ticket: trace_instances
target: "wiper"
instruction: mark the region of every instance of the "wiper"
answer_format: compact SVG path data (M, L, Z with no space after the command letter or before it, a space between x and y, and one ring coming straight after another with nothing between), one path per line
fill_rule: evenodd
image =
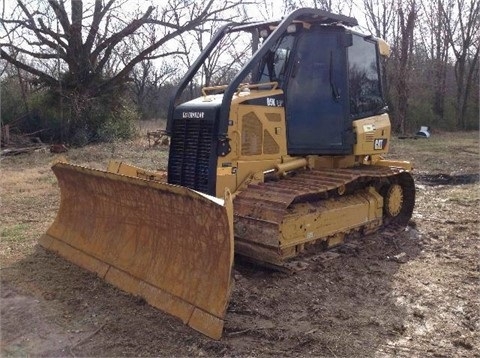
M337 87L333 80L333 51L331 51L330 54L330 66L329 71L330 83L332 92L332 96L335 102L338 102L340 99L340 95Z

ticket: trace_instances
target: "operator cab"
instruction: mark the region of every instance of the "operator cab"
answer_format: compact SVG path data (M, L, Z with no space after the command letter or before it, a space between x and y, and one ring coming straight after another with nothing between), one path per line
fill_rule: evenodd
M385 113L386 107L382 86L381 65L377 41L370 36L361 35L341 26L331 26L315 25L305 28L297 25L294 32L286 33L263 58L254 74L253 82L265 83L277 81L285 94L288 151L290 155L321 154L351 154L355 138L352 129L352 120Z

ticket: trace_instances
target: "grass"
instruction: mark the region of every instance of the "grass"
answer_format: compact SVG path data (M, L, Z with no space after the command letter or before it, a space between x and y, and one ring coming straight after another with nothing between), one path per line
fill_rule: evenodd
M32 251L40 235L46 231L55 218L59 203L59 192L56 179L50 168L52 163L62 156L72 163L105 170L110 159L121 160L149 170L165 170L167 165L168 147L163 146L149 147L146 132L164 128L165 123L161 121L148 121L139 123L139 136L133 140L91 145L83 148L72 148L66 153L59 155L46 152L40 152L0 158L0 193L1 197L0 214L1 225L0 258L3 266ZM434 133L430 139L402 139L392 138L391 145L392 150L388 158L413 161L416 172L433 174L440 173L479 173L479 141L478 132L457 132L455 133ZM460 187L445 198L452 202L471 203L480 200L478 185L471 185L467 191Z
M1 158L0 165L0 235L0 260L3 267L25 255L31 253L38 239L48 228L55 218L59 203L59 191L56 178L50 168L53 163L63 156L71 163L99 169L105 169L110 159L122 160L147 169L166 169L168 147L157 146L149 148L146 132L164 128L164 122L160 121L139 122L139 136L129 141L118 141L92 145L82 148L70 148L67 153L57 154L46 152L37 152Z
M26 231L28 227L26 224L22 223L18 224L15 224L12 226L7 227L2 229L0 235L2 243L3 242L8 243L21 241L25 239L26 235Z
M414 163L414 168L419 172L458 174L469 172L472 173L478 173L480 169L479 162L479 131L474 131L470 132L453 132L433 133L431 138L405 139L392 138L390 158L408 160Z
M457 203L461 205L471 206L472 204L476 203L480 204L480 192L478 184L468 184L470 185L456 186L449 191L447 200L451 202Z

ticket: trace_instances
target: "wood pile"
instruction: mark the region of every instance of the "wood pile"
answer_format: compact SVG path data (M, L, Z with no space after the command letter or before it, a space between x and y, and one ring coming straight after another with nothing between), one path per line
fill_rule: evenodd
M5 125L1 127L1 148L0 156L9 156L38 151L48 151L48 145L45 144L37 137L12 133L9 125Z

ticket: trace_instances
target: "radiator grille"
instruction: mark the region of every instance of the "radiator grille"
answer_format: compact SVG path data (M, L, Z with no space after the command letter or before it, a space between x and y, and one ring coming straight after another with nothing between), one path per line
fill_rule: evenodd
M175 119L174 121L171 139L169 159L168 178L169 183L180 185L209 194L214 190L215 184L211 183L210 166L211 155L215 155L213 144L214 121L210 120L188 119Z

